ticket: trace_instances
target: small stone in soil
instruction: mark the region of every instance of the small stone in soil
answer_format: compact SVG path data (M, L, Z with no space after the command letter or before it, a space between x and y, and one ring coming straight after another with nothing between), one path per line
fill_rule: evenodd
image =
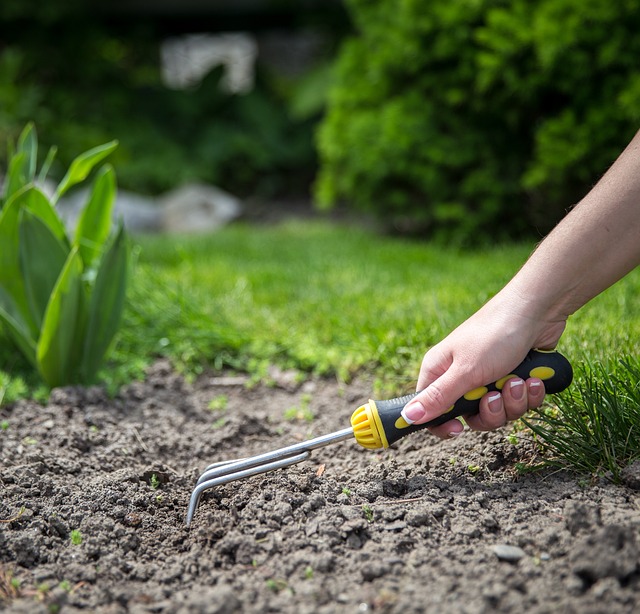
M508 545L499 544L493 546L492 550L498 559L509 562L517 562L526 556L526 553L520 548L516 546L512 546Z
M628 487L634 490L640 490L640 461L635 461L629 465L621 471L621 477L624 484Z

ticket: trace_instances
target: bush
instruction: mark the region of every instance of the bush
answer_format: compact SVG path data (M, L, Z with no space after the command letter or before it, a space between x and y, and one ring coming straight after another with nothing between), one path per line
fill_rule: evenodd
M546 232L592 185L635 133L640 117L640 36L640 1L612 3L602 0L545 0L535 3L524 0L435 0L427 5L416 0L392 1L347 0L359 35L344 43L337 65L337 82L331 94L327 114L317 136L321 167L314 191L320 207L330 207L342 199L355 208L374 213L400 229L468 239L488 232L493 240L497 235L517 236L536 230Z

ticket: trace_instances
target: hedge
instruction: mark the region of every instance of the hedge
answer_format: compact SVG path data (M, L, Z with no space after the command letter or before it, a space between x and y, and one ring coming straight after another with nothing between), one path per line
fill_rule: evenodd
M327 111L317 136L320 164L314 195L320 207L329 208L343 202L354 208L376 214L391 228L449 240L474 241L546 232L584 195L626 144L640 125L640 2L636 0L540 0L433 0L427 3L416 0L346 0L357 32L341 48Z

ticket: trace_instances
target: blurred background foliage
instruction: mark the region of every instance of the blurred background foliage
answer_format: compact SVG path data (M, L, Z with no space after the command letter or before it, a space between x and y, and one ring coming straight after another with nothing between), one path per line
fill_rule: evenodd
M456 0L433 0L427 3L416 0L346 0L358 33L345 42L337 62L337 78L319 136L320 172L316 188L317 200L327 208L342 200L365 211L374 212L399 230L435 234L447 239L517 237L533 231L544 233L584 194L616 157L640 126L640 2L636 0Z
M116 137L121 143L114 161L122 187L154 195L190 180L208 181L245 198L313 197L326 210L340 204L379 218L388 229L449 241L524 237L544 233L588 190L626 144L640 124L640 0L430 0L351 0L328 2L259 1L241 2L84 3L79 0L4 0L0 5L0 142L15 138L28 119L35 121L44 147L55 143L60 151L59 169L65 168L71 156ZM220 69L213 70L198 87L180 91L165 88L160 76L159 45L164 38L190 28L194 31L320 31L325 46L303 74L284 75L258 58L255 87L247 94L228 94L219 89ZM231 14L213 10L221 5L246 7ZM138 8L136 12L113 13L124 5ZM191 22L179 20L189 7ZM161 20L159 8L170 6ZM7 155L0 150L0 169Z
M117 137L121 144L114 161L122 188L154 194L193 180L209 182L241 196L273 197L308 194L317 163L312 133L323 109L328 69L342 28L334 26L336 10L343 29L349 27L340 4L326 15L310 11L308 18L293 21L286 3L247 3L257 10L236 13L231 2L202 2L209 9L199 16L197 6L175 2L159 13L151 3L132 12L118 12L108 3L84 3L77 0L52 0L43 6L35 0L3 0L0 6L0 141L15 138L28 120L34 120L44 147L56 143L60 155L57 168L64 169L74 155L92 146ZM269 27L321 31L324 44L304 74L288 74L258 60L254 86L247 94L228 94L220 85L223 67L213 69L197 86L184 90L168 89L161 79L160 46L164 38L182 35L191 28L224 31L244 27L257 32ZM290 15L290 23L275 24L260 18L271 15ZM269 5L276 13L260 12L261 4ZM6 164L6 151L0 151L0 169Z

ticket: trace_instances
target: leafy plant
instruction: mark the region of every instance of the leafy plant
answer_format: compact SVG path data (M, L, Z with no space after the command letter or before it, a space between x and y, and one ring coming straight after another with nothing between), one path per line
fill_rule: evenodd
M577 380L568 391L556 397L557 407L544 407L537 410L526 422L550 456L550 463L584 473L595 475L607 474L616 482L620 481L622 469L640 457L640 359L633 357L626 357L611 365L601 363L580 365Z
M312 396L308 394L303 394L299 405L285 410L284 415L285 420L296 421L303 421L310 422L314 420L314 415L310 407Z
M336 80L318 136L320 167L315 193L320 206L330 207L340 202L376 215L395 229L477 242L484 232L493 241L496 237L545 232L589 189L637 130L640 89L638 67L640 13L637 0L622 3L584 2L577 0L460 0L432 0L427 12L422 2L346 0L357 31L341 48L336 67Z
M157 475L158 474L153 473L150 478L149 483L152 489L154 490L158 489L160 485L160 481Z
M80 530L76 529L75 529L70 532L70 539L72 544L75 545L81 545L83 541L83 537Z
M37 175L38 143L34 124L27 124L10 156L4 187L0 200L0 319L18 348L50 387L92 381L117 330L124 304L130 249L122 224L112 233L112 212L116 190L115 172L106 164L98 170L86 204L80 216L74 236L69 237L55 208L58 199L72 187L84 181L95 167L116 148L118 142L113 141L92 149L75 158L50 199L40 187L57 152L51 148Z
M362 510L365 518L371 524L374 520L374 511L369 505L365 504L362 506Z
M278 578L268 578L265 582L267 588L273 592L278 593L284 589L288 588L288 584L286 580Z
M208 409L215 412L219 411L223 411L227 409L229 399L227 394L221 394L211 399L207 406Z

